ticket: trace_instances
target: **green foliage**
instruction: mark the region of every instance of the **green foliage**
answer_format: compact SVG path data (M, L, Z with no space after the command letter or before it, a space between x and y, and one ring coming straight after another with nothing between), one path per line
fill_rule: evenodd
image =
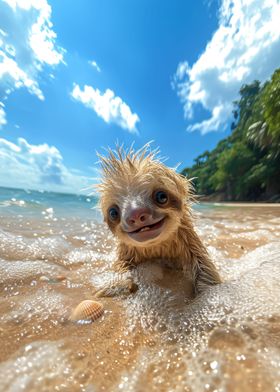
M264 90L263 96L264 104L264 119L267 125L267 132L270 138L270 144L269 144L276 154L273 155L277 156L279 154L280 140L280 69L275 71L272 77L271 83L267 84Z
M253 152L245 145L239 141L234 143L231 148L222 152L217 159L217 171L209 178L216 191L225 191L228 195L230 199L242 199L246 197L247 189L247 184L244 184L244 177L256 161L256 159Z
M206 151L195 159L192 167L183 169L182 173L192 179L198 193L204 195L210 195L216 192L221 192L226 200L252 200L269 198L280 193L280 68L274 72L270 81L261 86L259 81L255 81L251 84L242 86L240 93L240 100L235 102L233 113L234 120L231 126L232 132L230 136L220 141L213 151Z

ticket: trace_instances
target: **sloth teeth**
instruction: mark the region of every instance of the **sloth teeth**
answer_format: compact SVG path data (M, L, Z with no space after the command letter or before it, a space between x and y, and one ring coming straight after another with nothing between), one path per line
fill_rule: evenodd
M145 227L144 227L140 230L141 232L150 230L151 229L147 226Z

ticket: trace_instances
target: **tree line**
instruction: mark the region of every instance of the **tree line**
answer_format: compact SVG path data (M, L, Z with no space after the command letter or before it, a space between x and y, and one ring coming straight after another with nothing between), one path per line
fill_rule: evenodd
M233 121L231 127L231 134L226 138L220 141L212 151L206 151L195 159L192 167L188 167L183 170L182 174L193 180L196 191L200 195L219 200L234 201L249 200L261 200L280 201L280 68L275 71L270 80L262 85L259 80L247 85L243 85L240 90L240 100L233 102Z

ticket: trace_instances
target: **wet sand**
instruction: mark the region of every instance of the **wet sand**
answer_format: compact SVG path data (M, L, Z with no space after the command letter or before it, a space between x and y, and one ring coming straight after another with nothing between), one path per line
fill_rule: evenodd
M279 209L280 207L280 203L265 203L243 202L214 202L216 203L211 203L211 205L225 207L248 207L253 208L257 207L266 208L275 208ZM207 203L202 203L205 204Z
M68 321L71 311L83 299L94 299L95 290L116 277L111 271L115 246L114 240L102 223L79 217L57 217L52 213L45 213L42 217L2 214L0 222L0 337L1 341L0 362L0 391L11 391L200 391L278 391L280 387L280 254L280 207L273 205L229 207L215 203L211 209L202 207L197 214L196 226L224 280L223 284L212 288L195 300L190 299L183 276L180 271L171 271L160 264L146 264L134 272L140 290L128 297L100 299L105 308L104 316L90 324L79 324Z

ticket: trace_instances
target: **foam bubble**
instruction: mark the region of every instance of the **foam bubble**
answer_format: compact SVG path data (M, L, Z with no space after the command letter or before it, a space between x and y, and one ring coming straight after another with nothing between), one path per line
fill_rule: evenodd
M36 392L34 391L67 390L79 390L80 384L75 376L75 372L67 358L67 352L62 350L60 342L50 342L38 341L27 345L16 353L13 358L8 360L0 365L0 381L1 389L6 392L23 391Z

